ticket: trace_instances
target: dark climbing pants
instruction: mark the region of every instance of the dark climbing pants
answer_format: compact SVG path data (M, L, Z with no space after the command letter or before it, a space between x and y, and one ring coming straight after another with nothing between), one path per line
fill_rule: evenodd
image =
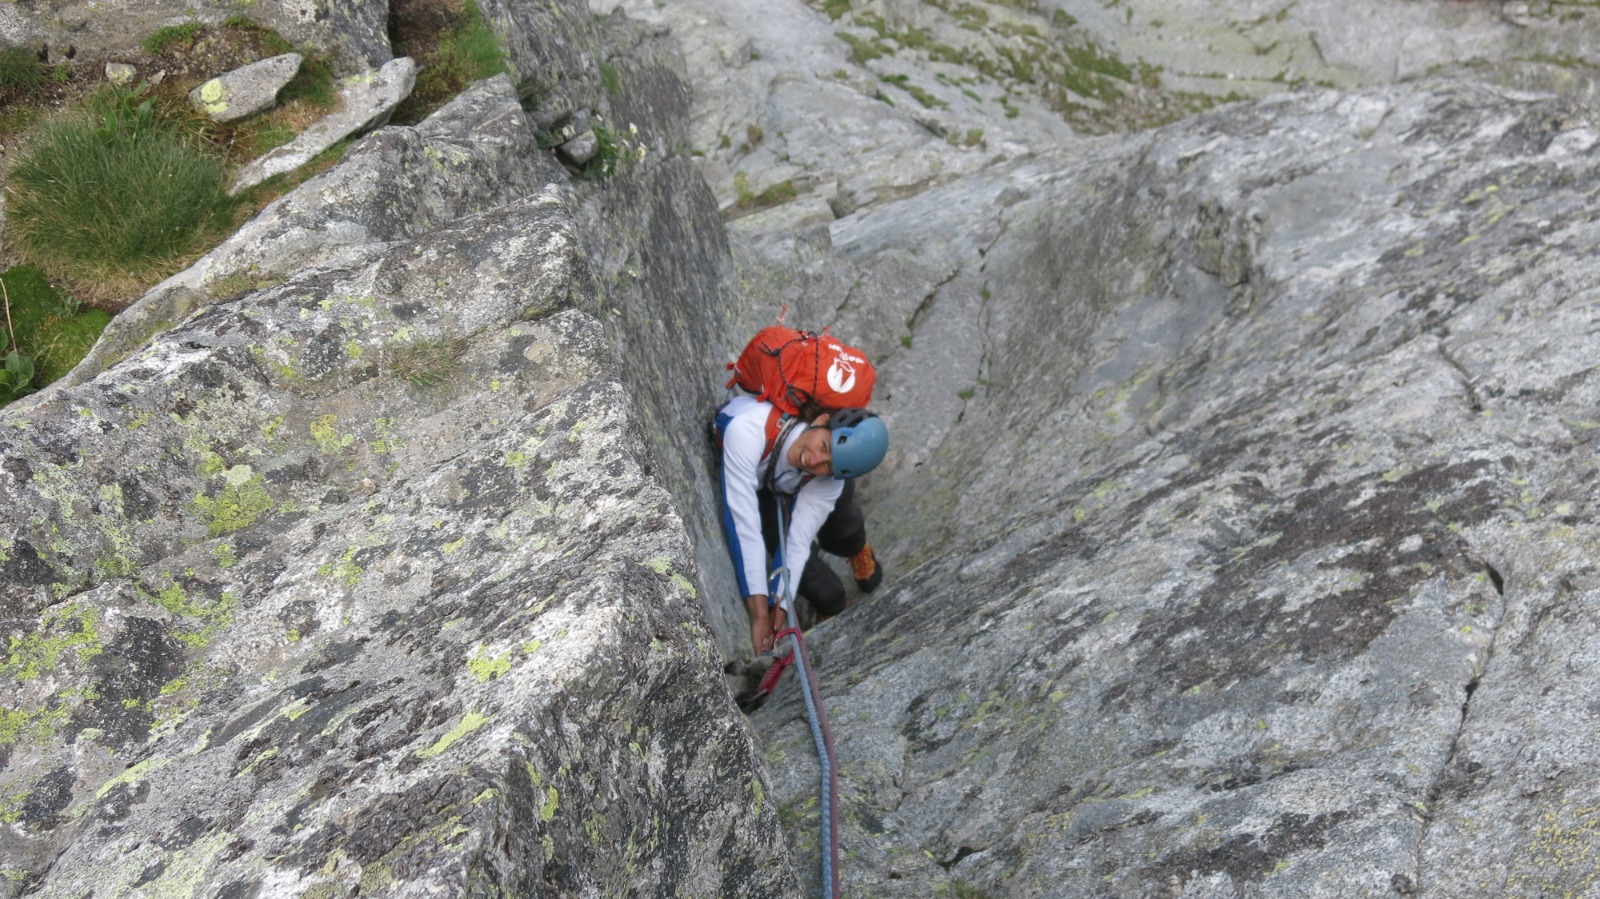
M805 598L820 616L836 615L844 610L846 603L845 589L838 575L817 554L818 549L843 558L848 558L860 552L867 543L864 515L853 497L853 482L847 480L832 512L820 528L798 585L797 593ZM776 554L778 547L777 515L779 499L787 504L790 499L761 489L758 494L763 536L769 556Z

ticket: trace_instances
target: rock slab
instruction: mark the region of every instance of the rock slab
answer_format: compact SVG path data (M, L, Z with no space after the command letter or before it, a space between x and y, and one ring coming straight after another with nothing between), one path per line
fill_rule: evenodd
M342 79L336 87L341 101L338 110L319 119L288 144L275 148L241 169L230 188L231 193L237 194L276 175L292 171L304 165L339 141L383 124L397 105L409 95L415 83L416 65L409 57L401 57L390 61L375 71Z

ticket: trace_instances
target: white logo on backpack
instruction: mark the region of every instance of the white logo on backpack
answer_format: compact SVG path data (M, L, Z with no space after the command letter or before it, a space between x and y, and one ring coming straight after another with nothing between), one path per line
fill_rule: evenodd
M829 387L836 392L842 394L848 393L854 386L857 379L854 367L841 359L836 358L830 365L826 376Z

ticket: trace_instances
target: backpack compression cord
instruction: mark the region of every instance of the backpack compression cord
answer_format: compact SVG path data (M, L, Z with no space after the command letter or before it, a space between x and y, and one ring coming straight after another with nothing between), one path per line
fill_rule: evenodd
M802 682L802 692L821 770L821 810L822 882L824 899L836 899L839 895L839 849L837 793L838 784L832 735L821 699L820 686L805 650L800 630L796 626L780 631L776 638L790 637L792 643L791 658L798 660ZM786 546L784 510L780 508L778 517L779 547ZM787 584L789 573L786 567L781 570L783 598L791 595Z

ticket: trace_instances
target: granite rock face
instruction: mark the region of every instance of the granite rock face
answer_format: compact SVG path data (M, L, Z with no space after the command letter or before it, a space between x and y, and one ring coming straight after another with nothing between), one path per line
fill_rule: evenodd
M486 3L516 72L477 87L418 128L383 128L144 301L74 378L0 414L0 895L816 895L817 767L793 677L748 721L733 706L720 667L749 653L717 522L716 472L703 433L729 357L786 302L794 323L831 328L873 354L894 449L861 487L886 586L808 634L840 752L847 894L881 896L1549 896L1592 890L1596 808L1593 443L1600 426L1596 183L1600 124L1583 103L1458 80L1285 94L1135 134L1083 139L1028 98L880 57L860 66L825 15L799 5ZM593 119L617 142L612 166L596 170L540 149L541 136ZM906 41L950 11L887 2L873 12ZM950 94L949 118L904 101L911 86Z
M906 347L886 362L891 428L914 435L872 485L868 508L892 584L814 632L842 761L849 893L912 897L959 889L1014 896L1439 896L1583 894L1591 877L1597 784L1588 688L1597 676L1586 622L1596 530L1591 493L1600 347L1592 322L1600 285L1590 190L1600 161L1596 119L1572 102L1450 82L1348 93L1320 92L1231 107L1160 131L1051 153L834 224L830 251L861 277L931 254L950 269ZM792 839L815 848L816 761L793 687L752 719L763 732ZM921 355L969 361L937 386L961 398L958 414L930 423L914 373ZM950 235L936 254L918 250L930 232Z
M4 754L13 826L25 838L7 842L5 866L32 896L172 890L235 895L656 891L779 893L787 870L752 743L718 676L720 661L692 586L693 552L668 494L646 476L645 450L600 325L578 307L592 304L593 287L560 191L548 190L454 222L420 240L363 246L336 268L314 269L238 300L211 305L104 376L8 416L5 445L8 521L5 609L12 644L4 669L16 701Z
M625 293L608 283L625 264L642 283L627 299L648 309L657 290L683 282L718 285L729 269L721 222L692 166L664 154L674 126L651 113L686 104L687 92L638 34L616 50L637 94L626 97L645 153L609 181L578 182L537 146L536 128L504 78L483 84L416 128L379 129L334 169L280 200L232 241L146 298L147 325L44 395L5 410L0 427L0 642L5 711L0 719L0 895L795 895L794 879L756 744L723 683L721 639L707 627L692 532L660 478L647 416L606 323ZM669 255L637 242L659 230L585 233L610 218L638 221L635 205L678 217L680 242Z

